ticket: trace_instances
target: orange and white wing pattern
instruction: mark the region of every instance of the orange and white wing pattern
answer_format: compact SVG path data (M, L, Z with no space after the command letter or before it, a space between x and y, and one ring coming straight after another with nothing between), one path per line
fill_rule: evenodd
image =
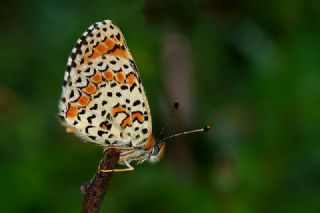
M69 57L64 77L62 95L59 106L59 116L67 127L67 130L74 132L83 138L87 141L93 142L105 147L111 146L124 147L143 147L146 143L147 139L152 136L152 127L150 111L148 103L137 67L128 48L124 38L119 28L109 20L98 22L88 28L78 40Z

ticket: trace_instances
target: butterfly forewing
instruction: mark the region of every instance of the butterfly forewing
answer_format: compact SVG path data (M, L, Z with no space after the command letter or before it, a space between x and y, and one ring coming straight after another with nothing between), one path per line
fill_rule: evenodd
M85 139L103 146L129 146L140 147L144 145L152 130L150 111L140 76L124 38L119 28L110 21L103 21L90 26L77 42L70 55L65 73L59 115L62 119L69 130L74 132Z

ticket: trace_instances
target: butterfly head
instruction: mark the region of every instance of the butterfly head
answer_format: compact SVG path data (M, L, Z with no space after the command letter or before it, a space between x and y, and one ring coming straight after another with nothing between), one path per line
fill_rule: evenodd
M149 157L149 162L151 163L155 163L159 161L163 156L165 151L165 143L155 143L152 149L151 153Z

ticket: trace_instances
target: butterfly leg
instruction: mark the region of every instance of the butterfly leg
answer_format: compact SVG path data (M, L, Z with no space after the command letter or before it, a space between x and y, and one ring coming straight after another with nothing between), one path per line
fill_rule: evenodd
M133 158L132 161L138 161L136 162L141 163L145 161L147 159L144 157L136 157L138 158Z
M134 147L118 147L114 146L116 147L108 147L103 150L103 152L106 152L110 149L114 149L118 151L134 151Z
M134 152L135 150L135 148L133 147L108 147L106 148L105 148L103 152L107 152L109 148L110 149L114 149L118 151L123 151L125 152L121 152L120 155L121 157L124 156L128 155Z
M120 156L124 156L132 153L136 150L135 149L134 147L108 147L104 149L104 152L107 152L109 148L110 149L114 149L118 151L126 151L128 152L120 153ZM98 168L98 171L96 172L121 172L130 171L134 170L134 166L133 168L127 161L124 161L125 165L127 166L126 168L118 169L113 169L105 170Z
M114 169L104 170L98 169L98 172L119 172L132 171L134 170L134 166L133 168L127 161L124 161L124 162L127 167L127 168L118 169Z
M128 150L128 151L120 154L121 157L128 155L134 152L135 151L134 147L132 150Z

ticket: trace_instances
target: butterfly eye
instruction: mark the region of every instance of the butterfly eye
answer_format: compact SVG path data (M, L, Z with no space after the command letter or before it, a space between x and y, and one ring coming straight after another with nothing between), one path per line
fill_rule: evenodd
M152 156L157 156L158 155L160 151L160 147L158 145L154 145L152 153Z
M165 144L155 144L153 148L152 153L149 158L149 162L151 163L155 163L159 161L163 156L165 148Z

